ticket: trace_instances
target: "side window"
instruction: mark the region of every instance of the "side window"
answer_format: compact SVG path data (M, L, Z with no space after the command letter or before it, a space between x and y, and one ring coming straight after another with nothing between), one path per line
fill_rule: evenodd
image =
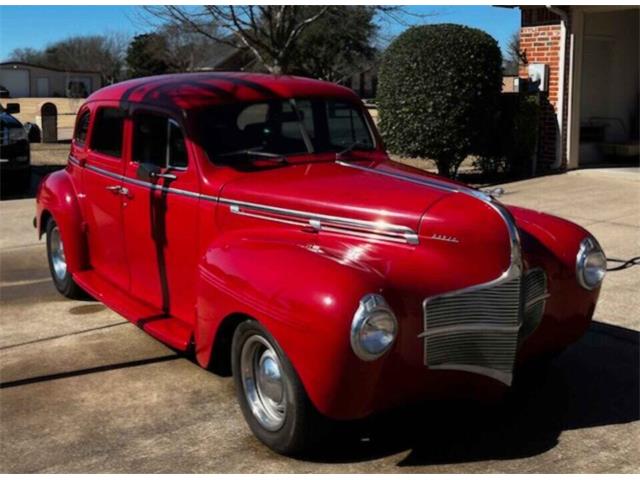
M352 143L357 142L369 148L373 148L372 140L366 124L361 112L349 104L336 101L327 101L327 107L330 143L335 146L347 146Z
M186 168L188 165L188 157L182 131L179 126L175 121L170 119L169 122L169 132L168 155L168 166L176 168Z
M186 149L183 135L178 123L164 116L148 113L136 113L134 117L133 160L139 163L152 164L159 167L186 168L188 162Z
M120 158L122 153L124 114L122 110L115 108L100 108L97 113L91 141L91 147L94 151L111 156Z
M90 115L90 111L86 109L80 116L77 121L76 126L74 137L75 142L80 146L85 145L89 125Z

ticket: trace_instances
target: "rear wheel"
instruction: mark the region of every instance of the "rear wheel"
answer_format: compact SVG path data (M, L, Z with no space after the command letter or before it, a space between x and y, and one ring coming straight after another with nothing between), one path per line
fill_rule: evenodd
M49 217L46 227L46 234L47 254L49 266L54 285L59 292L66 297L76 299L85 297L86 295L82 289L76 284L67 268L66 258L60 230L54 219Z
M322 432L327 423L312 405L292 365L273 337L255 320L247 320L238 326L234 334L232 345L232 367L237 396L244 416L249 426L258 439L276 452L291 455L301 453L323 437Z

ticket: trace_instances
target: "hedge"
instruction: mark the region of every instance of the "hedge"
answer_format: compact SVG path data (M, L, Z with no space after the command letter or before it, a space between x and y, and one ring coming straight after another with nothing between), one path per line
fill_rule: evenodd
M379 73L379 88L376 100L379 106L381 132L390 151L403 156L435 159L440 174L454 177L460 164L470 153L481 148L482 141L494 126L497 119L497 106L502 84L501 53L496 41L482 30L451 24L412 26L391 43L383 55Z

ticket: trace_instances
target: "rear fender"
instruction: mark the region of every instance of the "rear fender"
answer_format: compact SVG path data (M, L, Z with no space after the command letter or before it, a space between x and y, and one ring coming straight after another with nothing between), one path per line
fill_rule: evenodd
M46 222L49 216L53 217L59 227L64 246L68 270L73 273L87 268L88 261L86 238L83 229L83 220L77 194L69 174L66 170L59 170L45 177L39 185L36 198L36 226L39 238L46 232Z
M281 230L277 239L269 238L267 232L254 231L230 232L217 239L206 251L199 267L198 292L198 317L195 334L197 360L203 366L209 365L216 336L222 320L239 312L259 322L272 334L291 361L314 405L323 413L336 417L346 408L344 400L338 406L334 392L349 390L342 385L355 369L362 368L363 362L357 360L350 347L350 330L352 318L361 297L367 293L381 291L383 279L378 273L366 267L342 264L318 248L309 247L304 233L286 233ZM366 368L377 370L376 362L366 363Z

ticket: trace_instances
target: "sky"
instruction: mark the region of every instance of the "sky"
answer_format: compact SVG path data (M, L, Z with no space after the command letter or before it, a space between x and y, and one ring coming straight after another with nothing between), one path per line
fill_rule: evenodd
M144 19L144 13L138 6L0 6L0 60L6 60L10 52L16 48L31 48L40 49L50 43L70 36L111 33L123 33L130 36L150 30L150 26ZM511 9L488 6L408 6L407 10L421 17L407 16L406 21L410 23L456 23L478 28L484 30L497 39L503 51L512 33L518 29L520 20L518 9ZM400 33L406 27L385 22L381 27L388 34L394 35Z

